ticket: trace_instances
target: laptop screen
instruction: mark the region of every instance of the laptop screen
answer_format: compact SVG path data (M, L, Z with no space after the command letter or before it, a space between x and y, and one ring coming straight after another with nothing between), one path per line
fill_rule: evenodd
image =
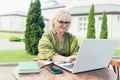
M112 57L117 46L118 40L101 39L85 39L80 46L78 54L75 62L73 66L73 62L72 64L73 68L69 69L64 66L67 66L66 63L59 64L56 65L59 66L72 72L73 73L75 73L87 71L97 69L103 68L108 66L109 63L112 58ZM68 65L71 65L71 63L67 63Z

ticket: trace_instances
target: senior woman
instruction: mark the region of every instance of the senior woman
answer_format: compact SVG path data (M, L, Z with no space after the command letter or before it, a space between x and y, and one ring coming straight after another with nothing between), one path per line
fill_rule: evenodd
M51 27L53 28L49 31L44 33L42 37L39 42L38 47L39 52L38 57L38 59L46 60L59 61L71 62L75 60L76 59L76 55L78 51L79 45L78 47L78 43L76 37L69 33L68 30L70 26L71 20L71 14L66 10L60 10L53 18L50 22L50 27Z

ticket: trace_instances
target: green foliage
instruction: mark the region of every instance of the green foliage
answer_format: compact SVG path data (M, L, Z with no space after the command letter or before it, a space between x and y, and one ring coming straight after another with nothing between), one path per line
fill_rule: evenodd
M108 34L107 23L107 18L105 10L103 13L102 22L101 28L100 37L102 39L107 39L108 38Z
M37 57L38 56L28 54L27 55L25 50L0 50L0 54L1 58L0 56L0 62L13 62L26 61L30 61Z
M92 5L90 9L88 20L88 24L87 33L87 38L95 38L95 24L94 11L94 5Z
M34 55L38 54L38 46L39 40L44 32L44 30L43 30L45 26L44 21L43 23L43 18L41 14L41 5L39 1L40 0L35 0L34 4L31 0L31 2L27 17L27 21L25 33L25 48L27 52L31 54L36 54Z
M12 36L14 37L10 37L9 40L10 41L20 42L21 40L22 39L16 36Z

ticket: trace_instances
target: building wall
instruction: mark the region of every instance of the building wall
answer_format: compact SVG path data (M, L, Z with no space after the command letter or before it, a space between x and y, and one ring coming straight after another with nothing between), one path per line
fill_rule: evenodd
M16 16L12 15L14 16L0 16L0 30L13 31L24 31L25 29L26 21L26 17L20 16Z
M70 30L69 28L69 32L70 32L75 35L78 36L82 37L86 37L87 33L88 19L88 15L84 15L80 16L72 16L72 20ZM108 14L107 17L108 32L108 38L120 38L120 14ZM99 38L101 29L102 19L102 14L100 15L95 15L95 25L96 37Z
M80 15L74 16L76 15L72 16L71 28L70 26L69 32L70 32L75 35L78 36L82 37L86 37L87 33L88 19L88 14L86 15ZM107 18L108 32L108 38L120 38L120 34L119 36L120 32L120 26L119 28L120 22L120 14L117 14L113 13L111 14L107 14ZM99 38L101 29L102 19L102 14L99 14L95 15L95 23L96 37ZM54 9L50 9L42 10L44 16L50 19L51 19L54 14L58 12L56 11L62 10L60 9L65 9L63 8L56 8ZM45 27L47 27L46 30L46 32L48 28L48 30L50 29L49 25L47 26Z
M65 8L54 8L52 9L46 9L42 10L42 15L43 15L49 19L51 19L55 14L56 13L60 10Z
M26 17L15 16L13 22L14 26L14 30L21 31L25 31L26 21Z
M110 28L111 34L110 38L111 37L119 37L120 39L120 14L112 14L111 17L110 21L111 20L109 24L111 25L111 30Z
M26 16L20 16L16 15L18 16L14 15L10 16L12 15L7 15L5 16L0 16L0 31L13 31L18 32L16 31L20 32L24 32L26 27ZM44 19L45 27L46 25L45 31L49 30L48 29L48 19Z
M79 5L75 3L79 3L80 1L84 1L82 0L78 0L74 1L72 0L70 1L64 0L66 7L61 8L57 8L42 10L44 16L45 16L50 19L51 19L51 18L58 10L66 8L66 9L71 10L69 11L73 13L72 16L71 26L69 30L69 32L70 32L75 35L78 36L82 37L86 37L87 33L88 21L88 14L89 12L87 11L86 6L87 6L91 4L92 4L92 2L89 4L85 4L86 5L85 8L82 6L83 4ZM118 4L112 4L108 5L109 3L108 1L106 5L106 1L105 4L101 2L102 3L98 4L96 4L96 6L98 5L98 7L96 11L98 12L95 12L100 14L96 14L95 17L95 23L96 37L99 38L101 29L102 19L102 10L105 11L107 10L109 14L107 14L107 18L108 32L108 38L120 38L120 26L119 28L120 22L120 12L118 8L117 10L115 9L119 7L116 5ZM103 5L105 6L105 10L103 10L102 6L100 8L100 5ZM86 10L80 11L76 11L81 9L84 9ZM111 7L108 8L107 5ZM80 8L80 6L82 7L83 8ZM70 6L71 4L71 8ZM79 7L80 9L78 9ZM111 12L112 10L112 14ZM48 27L47 29L49 29ZM79 14L81 15L78 15Z

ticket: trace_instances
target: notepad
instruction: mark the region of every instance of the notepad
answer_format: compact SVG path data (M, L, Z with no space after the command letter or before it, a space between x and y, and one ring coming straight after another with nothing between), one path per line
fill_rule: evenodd
M39 73L40 71L40 67L38 63L33 61L29 62L19 62L19 66L18 64L19 70L19 74L25 74L30 73L28 74L33 73Z

